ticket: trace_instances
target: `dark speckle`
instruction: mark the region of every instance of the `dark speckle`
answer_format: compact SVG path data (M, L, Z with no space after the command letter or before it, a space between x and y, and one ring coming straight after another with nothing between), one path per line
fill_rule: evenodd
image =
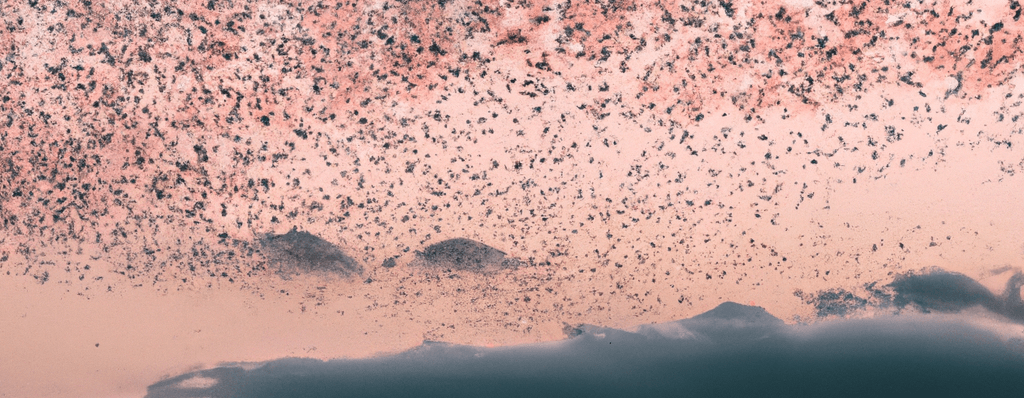
M267 234L261 241L268 254L272 264L277 265L282 273L325 273L346 276L363 273L362 267L353 259L347 255L339 247L312 234L294 228L287 233L282 235Z
M843 289L829 289L813 294L806 294L801 291L797 291L795 295L803 300L807 303L813 305L817 311L817 316L824 317L832 315L842 317L846 316L858 310L862 309L868 304L867 300Z
M508 268L515 267L519 262L513 259L507 258L505 253L487 245L473 240L462 238L456 238L447 240L428 246L422 251L417 251L416 256L425 266L439 268L449 268L453 269L480 272L497 268Z

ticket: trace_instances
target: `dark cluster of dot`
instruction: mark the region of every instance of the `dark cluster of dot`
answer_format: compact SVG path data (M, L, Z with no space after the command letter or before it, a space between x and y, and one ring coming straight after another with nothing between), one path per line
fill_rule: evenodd
M783 250L774 231L786 231L787 215L830 208L832 186L886 178L891 169L934 169L953 146L992 152L996 179L1024 171L1024 161L1014 156L1024 91L999 86L1017 74L1021 56L1020 4L1011 1L989 21L969 5L951 7L886 0L817 3L805 9L769 0L742 7L728 1L586 1L545 4L521 1L260 2L211 0L187 5L174 2L131 3L115 10L98 1L6 3L1 7L0 70L0 217L3 221L2 272L109 289L111 276L90 271L92 261L106 262L133 284L250 283L267 271L267 254L258 237L299 227L339 246L365 269L366 284L374 285L433 243L453 238L472 239L546 273L513 290L516 304L582 313L576 303L593 311L622 306L641 314L671 303L718 298L686 290L705 281L754 287L766 284L765 269L781 278L827 278L839 265L873 255L877 262L896 262L912 249L881 240L859 248L825 249L842 245L825 232ZM1002 107L982 123L960 106L995 95ZM563 293L559 299L538 299L558 283L589 284L590 291ZM486 298L489 283L468 281L443 292L470 289ZM419 283L450 282L456 273L435 273ZM824 265L794 269L793 256ZM64 261L45 254L53 251L84 260Z

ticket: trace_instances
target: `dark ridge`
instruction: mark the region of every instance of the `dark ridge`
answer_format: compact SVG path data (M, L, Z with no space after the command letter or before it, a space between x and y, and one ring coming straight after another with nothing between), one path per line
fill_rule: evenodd
M753 306L749 306L733 302L727 301L708 311L690 318L690 320L713 320L736 321L741 321L754 324L776 324L781 326L784 322L766 311L763 307Z
M940 270L935 270L925 274L900 276L890 286L897 292L893 303L899 307L903 307L913 303L925 311L932 310L947 312L957 311L979 305L988 308L994 307L996 302L996 296L978 282L962 274L948 272Z
M707 341L725 342L738 348L758 341L765 336L770 335L786 325L783 321L767 312L764 308L744 305L733 302L725 302L713 309L688 319L676 321L678 325L687 330L695 332Z
M939 269L932 269L923 273L902 275L889 285L895 293L892 303L900 308L912 305L924 311L957 312L971 307L980 306L1019 323L1024 323L1024 307L1020 295L1021 286L1024 285L1024 274L1018 272L1008 280L1004 294L1000 296L995 295L975 280L962 274L949 272Z
M512 268L518 265L519 261L511 258L507 258L504 252L479 242L463 238L454 238L430 245L422 251L416 251L416 256L425 266L479 272L497 269Z
M845 317L870 306L881 308L894 307L903 309L909 306L928 314L933 311L953 313L974 307L981 307L1019 323L1024 323L1024 305L1019 292L1024 283L1024 273L1017 272L1007 282L1004 295L995 295L975 280L965 275L936 268L932 268L915 273L909 273L897 276L894 281L885 286L876 288L877 282L864 285L870 294L864 298L844 289L837 288L808 293L798 290L793 294L816 308L818 317L836 316Z
M737 348L760 340L766 336L772 335L781 328L785 326L785 322L771 314L763 308L743 305L731 302L725 302L707 312L688 318L666 323L660 323L640 326L639 333L646 336L661 336L670 339L677 339L688 336L703 342L713 342L726 343Z
M287 233L280 235L268 234L260 240L267 252L272 265L278 266L280 271L288 273L323 273L347 276L361 274L363 269L355 260L347 255L339 248L333 244L315 235L294 228Z

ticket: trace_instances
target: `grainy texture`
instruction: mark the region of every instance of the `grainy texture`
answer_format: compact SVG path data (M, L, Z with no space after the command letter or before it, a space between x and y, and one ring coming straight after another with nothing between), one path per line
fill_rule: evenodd
M0 380L21 380L27 395L108 395L108 390L135 391L149 379L198 364L304 355L326 358L395 351L429 340L468 344L509 344L562 338L566 323L621 327L686 318L729 300L760 305L787 323L862 311L900 274L932 266L966 275L995 290L1024 267L1024 151L1021 5L1015 1L684 1L616 0L549 2L513 1L39 1L0 2L0 300L0 331L5 357L38 357L36 368L0 363ZM334 246L321 264L351 278L300 272L283 280L274 269L282 258L264 245L268 233L286 236L295 227ZM483 273L416 266L417 254L451 238L481 242L520 264ZM77 379L54 385L40 369ZM130 364L138 373L115 383L112 379Z
M363 270L362 266L331 243L309 233L294 229L282 235L268 234L261 239L261 243L268 252L273 263L283 274L296 273L300 274L313 273L321 275L328 274L336 274L344 277L361 274Z
M421 262L421 266L436 268L448 268L458 270L482 272L515 267L520 264L516 259L506 258L505 253L482 243L462 238L455 238L436 243L427 247L422 251L416 251L416 255Z

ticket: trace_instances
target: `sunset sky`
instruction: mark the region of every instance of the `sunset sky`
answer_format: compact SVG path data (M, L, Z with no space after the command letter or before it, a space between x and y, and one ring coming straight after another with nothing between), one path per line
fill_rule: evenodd
M144 396L150 387L228 363L261 363L285 358L373 360L422 348L425 341L484 350L527 344L583 344L567 338L582 325L636 334L637 327L692 319L728 301L759 308L784 324L776 336L785 341L802 327L829 327L937 314L954 317L920 322L960 322L1010 346L1023 337L1024 232L1024 86L1021 5L1015 1L528 1L67 1L0 2L0 397Z

